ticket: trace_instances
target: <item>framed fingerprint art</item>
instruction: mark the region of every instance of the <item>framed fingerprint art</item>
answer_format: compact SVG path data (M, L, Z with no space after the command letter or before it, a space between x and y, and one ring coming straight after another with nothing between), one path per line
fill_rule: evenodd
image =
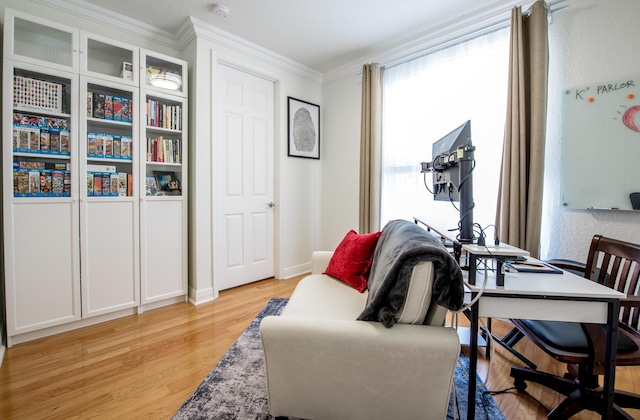
M320 106L304 101L290 97L288 97L288 156L315 159L320 159Z

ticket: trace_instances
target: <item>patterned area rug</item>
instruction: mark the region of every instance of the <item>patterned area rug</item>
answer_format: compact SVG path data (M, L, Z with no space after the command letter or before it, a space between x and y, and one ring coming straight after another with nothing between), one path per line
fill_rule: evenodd
M215 419L220 420L270 420L274 418L268 412L262 344L259 335L259 326L263 317L270 315L279 315L288 301L283 298L273 298L257 316L174 416L173 420ZM487 390L479 385L476 396L476 419L500 420L505 418L492 397L482 392ZM467 377L459 365L455 371L454 381L457 392L457 418L466 420L467 394ZM459 361L468 370L469 360L462 354ZM448 418L453 419L453 405L450 401Z

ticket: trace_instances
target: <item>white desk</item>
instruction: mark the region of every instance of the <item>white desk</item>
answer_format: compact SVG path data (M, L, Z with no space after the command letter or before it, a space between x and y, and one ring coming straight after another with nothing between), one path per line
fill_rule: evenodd
M478 331L480 317L546 320L595 323L607 325L607 344L604 380L604 398L609 413L602 418L613 418L613 395L615 376L615 362L617 343L618 318L620 301L624 294L568 272L562 274L528 273L505 273L504 286L496 286L496 274L489 273L486 287L482 295L471 308L471 331ZM470 371L468 409L468 419L475 419L475 396L476 388L475 373L477 369L477 349L478 345L477 334L472 333L470 345ZM466 286L472 300L480 291L484 281L484 272L478 272L476 285Z

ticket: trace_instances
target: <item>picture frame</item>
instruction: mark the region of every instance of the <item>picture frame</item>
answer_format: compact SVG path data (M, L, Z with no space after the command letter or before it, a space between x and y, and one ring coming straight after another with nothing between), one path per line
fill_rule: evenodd
M147 176L145 186L146 184L146 194L147 196L151 196L156 195L158 191L158 187L156 178L153 176Z
M292 97L288 97L288 156L315 159L320 159L320 106L301 100Z

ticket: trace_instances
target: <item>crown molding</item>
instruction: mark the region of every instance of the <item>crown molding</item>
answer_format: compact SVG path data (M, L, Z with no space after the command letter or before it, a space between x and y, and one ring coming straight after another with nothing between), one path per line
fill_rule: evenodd
M345 65L325 73L323 78L325 83L361 72L363 63L376 62L383 66L391 66L464 41L508 25L511 9L516 6L520 5L522 0L504 0L476 10L471 13L462 14L454 19L450 20L412 37L383 46L370 55L364 56Z
M243 54L271 64L286 71L297 75L314 82L322 83L323 78L322 74L310 68L279 54L211 25L201 21L193 17L189 17L182 26L179 32L182 37L182 41L188 41L194 37L201 37L222 46L239 52ZM192 27L193 35L189 33L188 25Z
M175 49L180 49L175 35L169 32L131 18L81 0L32 0L32 1L82 18L112 27L118 30L126 32L165 46Z

